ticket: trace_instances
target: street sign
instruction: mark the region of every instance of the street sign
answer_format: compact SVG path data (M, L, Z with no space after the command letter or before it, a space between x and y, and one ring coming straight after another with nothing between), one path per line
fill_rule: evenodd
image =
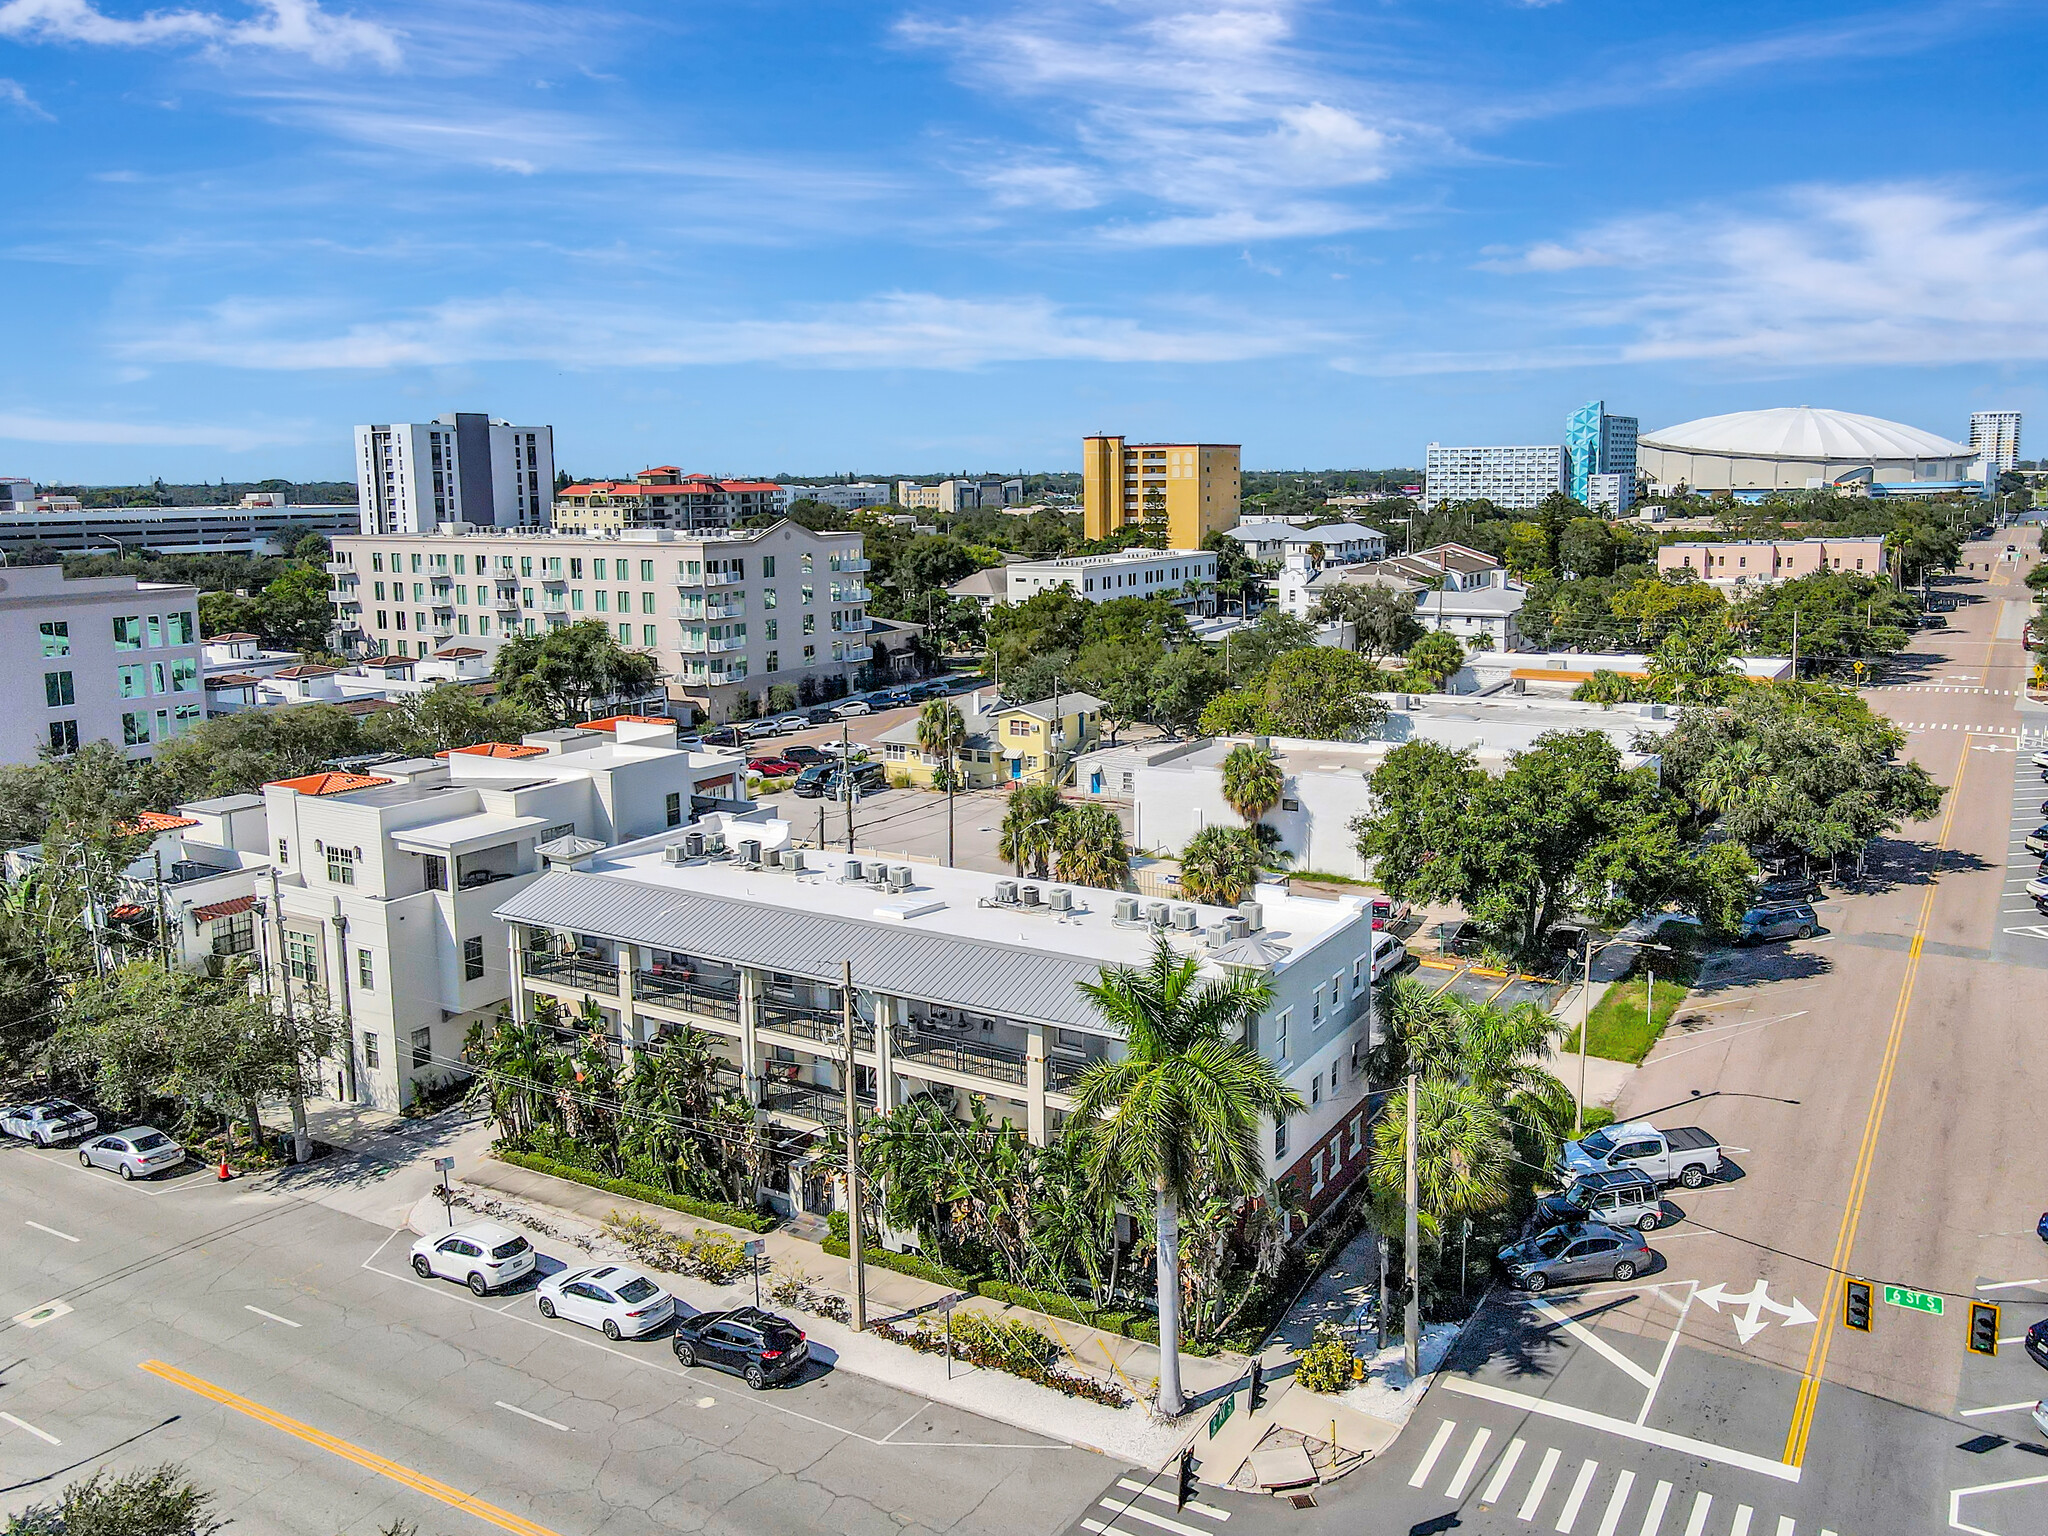
M455 1165L455 1160L451 1157L438 1157L433 1160L433 1165L436 1171L445 1173L451 1171Z
M1236 1396L1234 1391L1220 1400L1212 1414L1208 1423L1208 1437L1214 1439L1234 1413Z
M1884 1288L1884 1299L1887 1304L1936 1316L1944 1315L1944 1299L1939 1295L1888 1284Z

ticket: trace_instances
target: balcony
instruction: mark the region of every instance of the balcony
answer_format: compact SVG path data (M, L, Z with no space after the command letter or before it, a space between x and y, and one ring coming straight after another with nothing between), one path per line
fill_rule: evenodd
M855 604L864 604L872 599L872 590L862 584L851 584L843 585L835 583L831 589L831 599L832 603Z
M871 562L864 558L850 558L833 561L830 565L831 572L846 573L867 573L871 568Z
M735 618L744 616L746 607L744 594L729 594L706 601L704 617L714 620Z
M520 610L521 604L516 589L508 591L501 591L495 599L493 606L499 611L503 612L507 611L516 613Z
M528 956L525 968L526 979L559 986L571 986L615 996L618 989L618 970L616 965L585 955L553 956Z
M1095 1059L1067 1055L1056 1052L1048 1055L1045 1066L1046 1087L1049 1092L1071 1093L1082 1074L1095 1063Z
M337 600L333 605L337 612L346 615L360 612L362 605L358 599L351 597Z
M844 1026L838 1009L763 1000L759 1006L758 1027L793 1037L822 1043L843 1051ZM874 1045L873 1024L857 1017L854 1031L855 1045L857 1050L872 1050Z
M705 644L705 651L715 654L743 651L746 646L746 640L742 637L732 637L710 637Z
M544 616L551 624L558 622L566 624L572 621L574 616L570 611L560 608L551 608L545 611Z
M706 586L706 578L701 574L678 574L674 579L674 583L678 588L694 590Z
M339 569L330 566L336 586L353 585L359 583L359 576L354 570L345 568Z
M834 633L857 634L869 632L873 623L865 615L855 617L846 617L835 622L832 626Z
M857 646L835 646L833 650L833 660L838 661L856 663L869 661L874 654L873 647L868 645Z
M738 987L736 983L721 984L707 979L688 978L643 970L635 973L633 983L636 997L656 1006L671 1008L737 1024L739 1012Z
M1026 1059L1023 1054L973 1042L948 1040L921 1033L906 1036L894 1046L894 1055L903 1062L932 1067L1012 1085L1023 1085L1028 1081Z
M842 1124L845 1119L845 1100L843 1090L821 1087L810 1082L778 1080L772 1077L762 1087L762 1107L773 1112L788 1114L822 1125ZM875 1102L871 1094L856 1095L863 1108L872 1111ZM792 1071L794 1064L771 1064L771 1072L779 1065Z
M564 588L567 584L567 578L558 573L546 573L540 579L542 586L550 588Z
M743 583L744 577L739 573L727 571L713 571L705 573L703 584L709 587L735 586Z
M431 633L436 640L445 640L452 639L456 632L452 622L437 620L432 627Z

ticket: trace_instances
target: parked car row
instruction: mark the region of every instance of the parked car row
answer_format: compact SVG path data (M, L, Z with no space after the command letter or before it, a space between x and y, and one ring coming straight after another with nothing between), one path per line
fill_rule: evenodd
M824 727L849 719L947 697L957 690L957 684L941 681L931 681L894 689L885 690L767 718L727 724L678 737L682 747L713 746L731 748Z
M152 1177L180 1166L187 1160L187 1150L168 1134L150 1126L133 1126L109 1133L101 1132L98 1116L69 1100L54 1098L0 1110L0 1132L45 1148L76 1140L80 1165L114 1171L124 1180Z
M563 1268L540 1279L534 1290L538 1312L545 1318L574 1322L597 1329L612 1341L645 1338L673 1324L672 1349L680 1366L710 1365L737 1375L756 1391L795 1375L810 1358L806 1334L787 1319L752 1306L681 1315L675 1298L648 1276L628 1266L607 1263ZM422 1280L441 1278L463 1284L481 1298L535 1275L541 1258L524 1236L498 1223L483 1221L417 1239L411 1250L411 1267Z

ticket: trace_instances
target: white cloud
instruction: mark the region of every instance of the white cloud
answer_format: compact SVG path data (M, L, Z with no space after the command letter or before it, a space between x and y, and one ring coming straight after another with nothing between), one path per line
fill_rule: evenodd
M239 20L201 9L153 10L136 17L109 16L90 0L0 0L0 36L25 41L139 48L164 43L195 42L223 49L251 48L301 56L321 64L343 64L360 55L386 67L395 67L400 61L399 45L390 30L353 16L330 14L315 0L255 0L255 13Z
M893 292L850 303L818 305L785 315L723 318L624 303L508 294L478 300L453 300L394 319L342 324L280 304L236 300L213 306L198 320L169 325L122 324L118 353L139 361L201 363L264 370L387 369L538 360L563 368L677 369L700 365L770 364L830 368L884 367L956 371L1005 362L1213 363L1301 352L1317 342L1317 334L1291 324L1229 316L1170 317L1158 324L1067 309L1041 296L966 300L925 293Z
M0 412L0 441L116 446L208 447L237 452L275 444L307 442L304 430L286 432L243 425L136 422L54 417L42 414Z
M0 103L10 104L25 114L53 122L55 118L30 96L20 83L12 79L0 77Z

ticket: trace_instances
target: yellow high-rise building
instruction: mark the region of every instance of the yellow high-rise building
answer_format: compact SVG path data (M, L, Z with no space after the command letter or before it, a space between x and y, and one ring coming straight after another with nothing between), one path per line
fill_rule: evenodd
M1089 539L1105 538L1127 526L1153 524L1161 530L1164 548L1198 549L1209 533L1237 526L1241 509L1240 445L1128 443L1121 436L1097 435L1084 438L1083 488L1084 534Z

